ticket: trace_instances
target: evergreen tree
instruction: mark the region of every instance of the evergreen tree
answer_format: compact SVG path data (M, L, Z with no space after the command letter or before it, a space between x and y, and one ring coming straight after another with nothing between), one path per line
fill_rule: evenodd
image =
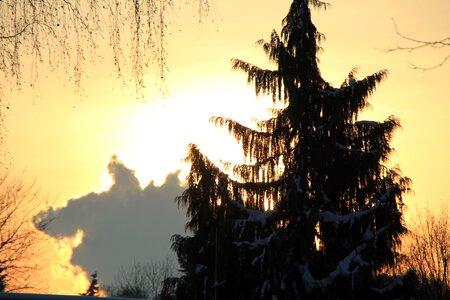
M80 295L85 296L97 296L101 295L99 293L100 290L99 285L97 278L97 272L93 272L95 273L91 274L91 280L90 285L85 293L80 294Z
M226 128L241 143L247 160L246 164L214 164L194 145L190 145L187 160L191 165L187 188L177 201L186 208L190 220L186 226L193 236L173 236L173 248L176 252L184 274L178 283L178 297L193 299L378 299L389 299L401 283L401 279L377 275L395 263L400 236L406 231L402 217L402 195L409 190L410 180L402 175L399 169L386 167L392 149L389 144L394 130L400 126L399 121L392 116L383 122L359 121L358 114L368 106L368 98L387 74L385 69L358 81L355 69L351 71L340 87L336 88L322 78L318 66L317 54L322 36L312 23L309 6L320 8L327 5L319 0L294 0L287 15L283 21L281 35L273 30L269 41L258 42L277 69L267 70L238 59L232 60L233 68L247 73L249 83L254 85L256 94L271 95L275 103L284 103L284 108L274 110L272 119L258 121L255 128L248 128L231 119L220 117L211 118L213 123Z

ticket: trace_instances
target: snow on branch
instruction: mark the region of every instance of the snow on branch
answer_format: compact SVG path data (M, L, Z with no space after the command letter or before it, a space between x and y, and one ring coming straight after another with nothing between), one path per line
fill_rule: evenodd
M343 276L349 275L349 270L350 264L354 261L358 254L358 249L353 251L342 260L338 265L335 270L329 273L327 277L317 280L313 276L309 271L308 264L304 265L299 265L298 269L303 275L303 281L305 286L308 290L317 289L324 289L331 285L334 281L339 275L345 275Z
M342 144L337 142L335 144L338 150L353 154L360 154L364 157L370 156L374 156L378 154L378 150L364 151L360 149L352 149Z
M294 180L297 190L298 193L304 193L304 191L301 186L301 176L297 174L297 175L294 176Z
M349 276L354 272L358 271L359 267L367 263L362 259L361 254L363 252L373 239L375 239L387 230L387 226L381 228L377 230L375 234L371 236L368 240L364 239L363 243L356 248L356 249L352 251L338 263L335 269L328 274L328 276L321 279L315 279L309 270L308 263L304 264L297 264L297 268L302 275L303 279L306 289L310 290L315 289L325 289L333 283L338 276ZM352 270L350 269L350 265L355 262L358 265Z
M238 247L245 246L243 245L250 247L248 248L255 249L264 246L268 245L272 240L276 233L272 233L272 234L262 239L257 239L252 242L246 241L233 242L233 244L237 246Z
M333 212L328 210L320 213L320 216L323 222L330 223L334 223L334 225L344 224L351 223L355 220L357 220L364 216L369 214L377 210L379 206L384 205L389 198L394 188L389 188L386 192L382 194L377 203L373 206L367 209L364 209L343 215Z
M381 295L389 294L392 290L398 286L403 286L403 277L395 277L388 285L383 288L373 288L371 289Z
M241 203L237 201L231 201L229 202L233 204L239 209L247 214L247 219L234 220L238 224L239 224L243 222L253 222L260 223L262 227L263 226L267 223L268 219L270 218L273 211L263 211L252 209L246 207Z
M378 125L381 123L377 121L373 121L361 120L362 121L356 121L354 125L359 127L359 126L363 128L367 128L379 126Z
M334 213L330 211L325 211L321 213L321 217L324 222L330 223L334 223L335 225L344 223L351 223L355 220L359 219L364 216L372 212L378 206L375 206L371 208L366 210L362 210L354 212L344 215L340 215L336 213Z

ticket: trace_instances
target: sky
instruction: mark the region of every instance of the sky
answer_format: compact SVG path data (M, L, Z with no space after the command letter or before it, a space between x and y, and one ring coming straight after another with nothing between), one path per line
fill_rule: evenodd
M239 149L224 131L212 128L208 121L213 114L231 117L247 125L253 117L268 118L269 99L255 99L252 88L247 86L245 74L231 71L230 59L239 58L265 67L269 66L262 50L254 45L257 40L268 37L273 29L278 30L291 2L287 0L213 0L212 16L199 25L195 16L195 9L187 6L173 12L172 30L167 40L168 68L165 96L161 94L157 84L152 84L152 74L150 70L144 99L136 99L132 88L123 87L116 79L113 65L106 62L87 68L83 99L74 94L73 87L50 73L41 77L38 89L7 94L10 108L6 120L5 146L13 168L28 181L35 181L44 199L42 211L56 218L49 228L48 254L43 258L43 274L50 274L42 290L53 293L77 294L85 290L89 272L98 271L100 283L112 279L115 268L134 260L159 260L169 253L169 238L173 233L184 233L184 211L178 208L173 199L182 192L183 160L189 143L195 142L213 159L240 160ZM435 64L449 54L450 49L423 49L412 53L404 52L385 53L382 49L409 44L395 33L393 19L402 33L422 39L436 40L448 36L450 29L450 1L434 0L432 4L417 0L377 1L332 1L329 9L313 13L313 19L319 31L325 34L324 51L319 57L323 78L338 87L354 67L359 67L359 79L386 68L390 75L378 88L369 101L373 106L359 118L382 121L391 115L397 116L403 125L392 140L397 152L391 157L391 163L399 165L405 175L412 179L414 193L406 198L407 218L416 209L427 205L434 210L450 199L446 189L450 167L450 91L450 63L429 72L414 71L407 62L426 67Z

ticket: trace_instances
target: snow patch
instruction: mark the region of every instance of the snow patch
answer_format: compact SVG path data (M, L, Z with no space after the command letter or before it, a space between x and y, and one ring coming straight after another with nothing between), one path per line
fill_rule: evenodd
M246 213L247 213L247 219L241 220L235 220L235 225L242 225L242 223L249 222L256 222L261 224L261 226L265 226L266 223L272 212L273 211L261 211L253 209L250 209L246 207L241 203L236 201L229 202L232 203L237 206L240 210Z
M379 199L375 205L369 208L361 209L361 210L342 215L328 210L320 213L320 216L323 222L334 223L334 225L344 224L351 223L355 220L359 219L364 216L373 212L379 208L380 206L384 206L391 196L393 189L394 188L390 188L384 193L379 197Z
M197 264L195 272L197 274L199 274L203 272L203 270L206 270L207 268L206 266L201 264Z
M303 189L301 187L301 176L297 174L297 175L294 176L294 181L296 185L297 191L299 193L304 193Z
M263 261L266 251L266 248L263 248L263 250L261 254L262 255L260 255L256 257L252 260L252 265L254 266L256 265L258 261ZM262 269L262 265L261 263L261 267Z
M314 278L310 272L307 264L297 264L298 271L302 274L303 281L307 290L318 289L325 289L335 281L338 276L345 276L354 275L358 271L360 265L366 265L367 263L362 258L360 254L368 245L367 241L365 241L351 252L339 262L335 269L336 270L331 271L327 277L318 280ZM381 228L376 231L375 235L371 235L373 240L375 238L387 230L387 226ZM385 288L377 291L383 293L396 286L393 286L390 285ZM356 262L359 266L358 266L350 272L350 266L352 262Z
M358 121L354 123L356 124L354 125L362 127L363 128L375 127L381 123L376 121L360 120L362 121Z
M372 288L372 290L382 295L391 292L395 287L399 286L403 286L403 277L396 277L386 286L385 287L380 289L378 288Z
M267 237L263 239L256 239L252 242L246 241L234 242L232 243L239 247L240 247L244 245L250 247L248 248L255 249L264 246L268 245L271 241L275 235L275 233L273 233Z
M366 230L363 236L363 240L365 241L369 241L373 239L374 236L370 225L368 225Z
M263 299L265 294L265 293L268 288L270 285L269 281L267 280L265 280L261 288L261 294L260 294Z
M336 213L334 213L328 210L321 213L321 217L324 222L333 223L336 225L343 223L352 223L354 220L359 219L364 216L370 213L374 207L370 209L357 211L344 215L340 215Z

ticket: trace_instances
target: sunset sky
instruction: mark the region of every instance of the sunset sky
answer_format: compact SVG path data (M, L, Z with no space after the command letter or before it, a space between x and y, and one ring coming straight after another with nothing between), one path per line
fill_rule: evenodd
M167 223L153 225L170 228L166 236L157 236L152 230L151 243L144 241L140 250L149 248L148 260L161 259L165 254L163 248L152 251L152 243L164 243L168 246L171 233L183 233L184 212L178 210L172 199L182 190L176 183L176 175L171 175L171 182L159 189L168 174L180 171L188 143L197 143L209 155L216 159L239 160L239 149L223 131L217 131L207 123L211 115L228 116L248 124L252 117L266 118L270 100L256 101L252 88L247 86L245 74L231 71L230 58L238 58L263 66L268 66L262 50L255 45L256 40L268 38L272 29L280 30L282 20L289 8L290 0L214 0L210 18L199 25L195 16L195 8L188 5L173 11L171 33L167 40L168 59L167 92L163 97L149 70L145 99L136 99L132 87L123 87L116 79L113 66L108 60L85 70L88 77L84 84L86 96L82 99L75 94L72 86L50 74L41 77L38 90L21 92L7 94L10 106L6 121L6 148L15 172L24 175L26 180L35 181L43 196L61 216L60 225L52 235L50 255L46 258L50 277L44 291L54 293L80 293L86 288L86 278L81 266L96 263L84 261L82 252L77 252L79 266L69 265L73 247L101 232L76 226L76 221L64 222L75 215L69 215L91 199L117 199L111 175L115 175L117 188L132 186L138 200L145 195L167 199L170 204L147 205L146 215L149 221L167 215ZM418 207L437 208L440 203L450 201L447 189L450 167L450 62L441 67L427 72L413 70L407 62L426 67L437 64L450 53L450 48L387 53L382 50L399 45L411 45L395 33L393 19L402 33L420 39L437 40L450 35L450 0L421 1L417 0L375 1L332 1L329 10L313 12L313 19L319 31L325 34L324 51L319 57L323 78L338 87L352 68L359 67L359 79L385 68L390 72L370 100L372 106L360 119L383 120L393 114L400 119L403 129L397 131L393 141L396 152L391 158L392 164L399 164L404 174L412 179L414 194L406 198L408 216ZM133 228L142 224L131 224L132 217L125 201L122 216L115 203L118 212L114 223L117 227L110 238L125 241L118 228ZM113 155L117 155L116 168L108 173L107 165ZM129 245L130 257L144 259L143 254ZM134 186L134 176L133 169L141 187ZM65 210L61 209L71 199L76 199ZM113 277L99 272L99 279ZM116 217L105 215L105 221ZM84 268L87 273L96 270Z

